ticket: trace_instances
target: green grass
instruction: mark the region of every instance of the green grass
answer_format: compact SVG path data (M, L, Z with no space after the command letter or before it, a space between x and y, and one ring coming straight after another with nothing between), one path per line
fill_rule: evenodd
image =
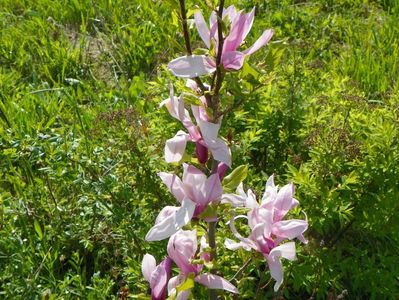
M163 161L163 145L178 127L158 105L167 95L170 81L179 88L184 84L168 73L164 64L185 52L173 1L130 1L0 0L0 299L86 299L119 298L124 294L142 300L148 287L141 274L140 263L144 253L151 252L160 260L165 254L165 243L144 243L144 237L161 208L175 201L161 185L156 172L169 170L180 172L180 168L166 165ZM247 184L256 187L259 195L268 174L276 173L279 184L292 180L297 186L296 195L309 219L308 245L298 248L298 261L286 265L285 285L278 294L289 299L334 299L341 294L348 299L397 299L399 295L399 221L397 216L399 192L399 6L397 1L330 0L312 1L233 1L241 8L257 7L257 16L247 43L255 40L265 28L275 28L273 43L250 59L249 64L259 71L258 81L262 83L256 91L242 76L238 90L236 73L227 77L231 84L222 88L236 89L236 98L245 97L244 105L224 120L222 134L231 136L234 165L247 164L251 167ZM258 290L258 280L269 280L263 266L251 265L238 282L243 299L270 298L274 295L270 286ZM223 237L219 237L220 250L225 256L219 267L230 279L245 258L245 253L222 250ZM192 29L194 44L201 47L200 39ZM192 0L186 6L194 8Z

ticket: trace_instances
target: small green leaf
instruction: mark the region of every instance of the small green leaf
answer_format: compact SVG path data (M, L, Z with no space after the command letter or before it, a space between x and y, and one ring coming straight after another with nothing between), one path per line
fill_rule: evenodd
M34 227L36 232L40 239L43 239L43 233L40 225L38 221L36 220L34 220Z
M194 287L194 275L193 273L189 273L191 274L187 277L186 281L176 288L178 293L179 293L186 290L191 289Z
M240 182L244 181L247 176L248 170L248 166L246 165L240 165L232 171L229 175L224 178L223 183L223 187L225 192L234 192L237 187L240 183Z

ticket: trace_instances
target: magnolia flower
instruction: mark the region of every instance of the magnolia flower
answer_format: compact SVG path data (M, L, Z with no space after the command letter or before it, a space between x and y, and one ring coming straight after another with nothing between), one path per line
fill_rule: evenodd
M174 96L173 88L170 89L170 97L162 102L161 106L165 105L170 115L180 121L187 130L187 132L180 130L177 133L173 138L167 140L165 147L165 159L168 163L180 161L184 154L187 142L191 141L196 143L196 151L198 159L201 163L206 163L208 156L208 149L210 150L215 160L223 162L230 167L231 163L231 156L230 151L227 145L222 139L218 138L218 133L221 125L220 123L216 124L209 122L209 118L204 107L201 106L191 105L191 110L197 124L197 126L193 123L189 113L185 108L184 100L182 95L178 98Z
M151 292L151 296L152 300L161 300L166 299L166 288L170 277L171 263L171 259L167 256L157 267L155 258L149 254L145 254L142 261L142 272L144 277L150 284Z
M176 293L176 288L180 285L185 282L190 273L194 275L194 281L211 289L222 289L234 293L238 293L238 290L230 282L219 276L209 273L199 274L203 268L203 264L193 264L192 260L196 258L196 254L198 246L197 243L197 235L196 230L188 231L181 230L170 237L167 248L168 255L176 264L180 270L180 274L170 279L168 286L168 295ZM178 294L176 299L183 300L188 298L191 292L190 290L185 290ZM204 236L201 241L203 249L205 241L204 242ZM207 254L205 254L200 256L206 259Z
M212 202L218 202L222 194L222 188L218 173L208 177L198 169L191 165L183 164L184 171L182 180L174 174L162 172L158 174L171 193L175 196L176 200L181 203L181 207L167 206L161 210L155 222L155 224L146 235L146 241L155 241L164 239L175 233L190 221L194 217L198 217L206 208Z
M279 190L274 184L273 176L271 176L266 183L266 189L260 204L256 200L255 194L249 189L246 195L241 184L237 189L238 195L227 194L223 196L223 201L231 203L236 206L244 206L251 209L246 216L240 215L234 218L230 222L230 227L234 236L240 240L240 242L235 242L227 238L224 245L231 250L242 248L248 251L253 249L261 253L267 260L270 270L271 276L277 281L273 289L277 292L283 281L283 269L281 263L280 258L285 258L291 260L296 259L295 242L290 242L279 245L280 243L287 239L291 240L296 238L306 243L303 234L307 229L308 225L307 220L300 220L296 219L286 220L282 220L290 209L298 205L298 201L293 198L294 188L292 184L287 184ZM248 238L242 237L235 228L234 221L239 218L247 218L251 232Z
M243 65L245 57L254 53L269 42L273 35L273 30L269 29L265 31L252 46L243 51L237 50L243 42L252 27L254 19L255 7L247 15L242 11L237 11L233 5L223 11L223 20L227 19L230 24L230 32L224 39L223 47L221 57L221 63L226 70L239 70ZM216 69L216 61L209 57L204 55L192 55L190 56L183 56L171 61L168 65L169 70L177 77L191 78L214 72ZM210 19L210 26L209 29L201 12L197 11L194 15L194 19L198 33L208 49L210 49L213 42L218 50L218 38L217 17L215 12L212 12Z

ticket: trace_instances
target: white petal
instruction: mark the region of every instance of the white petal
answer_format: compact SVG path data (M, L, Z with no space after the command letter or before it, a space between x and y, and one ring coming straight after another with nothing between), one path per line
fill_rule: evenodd
M269 257L275 258L277 257L281 257L285 258L289 260L294 260L296 259L296 255L295 242L288 242L272 249L269 254Z
M215 62L210 58L206 56L200 55L202 56L195 55L190 56L186 56L180 57L171 61L168 65L168 67L172 74L178 77L188 78L192 78L211 73L216 70Z
M178 131L176 135L172 138L167 140L165 146L165 161L168 163L179 162L182 158L184 154L187 142L189 139L189 134L186 133L182 131Z
M249 55L255 52L268 43L272 37L274 32L272 29L270 29L263 32L263 33L253 45L249 48L242 52L245 53L243 54Z
M145 279L149 282L150 282L151 277L151 273L155 270L156 266L156 262L155 258L151 255L149 254L145 254L142 261L142 273Z
M181 203L186 196L183 183L180 179L179 177L174 174L163 172L159 172L158 175L171 193L172 193L177 200L177 201Z
M243 248L244 245L240 242L235 242L235 241L228 238L226 238L224 244L227 249L231 250L235 251L233 250L239 250L237 249Z
M269 266L271 275L276 281L274 288L274 291L277 291L281 285L283 281L283 270L282 265L280 261L280 257L287 258L285 259L293 260L296 258L295 251L295 244L293 241L288 243L284 244L272 249L267 259Z
M196 11L194 15L194 21L198 32L201 38L209 50L210 46L210 33L206 23L201 12L200 11Z
M234 293L239 294L237 288L228 281L225 279L219 276L212 274L203 274L196 276L194 280L199 283L209 288L210 289L221 289Z
M195 203L186 198L182 202L182 206L173 214L164 219L160 222L154 225L147 234L145 238L146 241L157 241L162 240L169 237L175 233L179 230L190 221L194 213L195 207Z

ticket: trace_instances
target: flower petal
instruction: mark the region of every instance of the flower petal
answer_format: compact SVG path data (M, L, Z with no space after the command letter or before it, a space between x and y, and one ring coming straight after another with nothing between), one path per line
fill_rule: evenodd
M180 207L172 206L167 206L163 208L158 215L155 221L155 224L157 224L161 222L172 215L174 215L179 208Z
M175 211L175 212L164 219L160 222L156 224L150 229L145 238L146 241L157 241L162 240L169 237L175 233L179 230L190 221L194 213L195 207L195 203L186 197L182 202L182 206Z
M194 17L194 21L198 32L201 38L209 50L210 46L210 33L206 23L202 14L199 10L195 12Z
M151 273L155 270L156 266L156 261L154 257L150 254L145 254L142 261L142 273L145 279L149 282L150 282L151 277Z
M251 12L247 14L242 13L242 12L238 15L232 20L231 29L229 34L226 38L224 42L223 49L223 53L234 51L239 47L249 32L253 24L255 9L254 7Z
M165 146L164 153L165 151L165 161L168 163L179 162L183 157L185 150L187 142L190 139L188 134L183 131L179 130L176 135L172 138L167 140Z
M272 37L274 33L275 32L271 29L264 31L263 33L253 45L249 48L242 52L246 55L250 55L252 54L268 43Z
M277 257L281 257L292 261L296 259L296 255L295 242L288 242L277 247L273 248L269 254L269 257L275 258Z
M170 272L171 262L170 258L167 257L166 259L159 264L151 274L150 283L152 298L152 299L157 300L161 300L165 298L165 292L167 285Z
M289 220L276 222L273 224L273 228L272 230L273 234L277 236L278 237L292 239L302 236L302 234L306 231L308 227L308 223L304 220L293 219Z
M295 242L289 242L272 249L267 259L270 270L271 275L276 281L274 288L274 291L277 291L281 285L283 281L283 270L280 258L281 257L291 260L293 260L296 258L295 251Z
M216 200L219 200L222 195L223 192L221 184L219 177L219 175L215 173L208 178L205 183L205 189L206 193L205 200L206 201L205 205Z
M239 239L242 243L245 250L248 250L249 247L255 250L259 251L259 250L256 244L251 240L247 238L242 237L238 232L234 224L234 221L239 218L247 218L247 217L243 215L239 215L235 217L232 217L230 221L229 222L229 226L234 236ZM246 246L248 247L244 247L244 245Z
M244 247L244 245L240 242L235 242L234 240L227 238L226 237L224 244L227 249L232 250L237 250ZM251 250L249 249L248 249L246 250Z
M218 132L220 128L220 124L211 123L211 122L200 121L198 124L200 128L203 138L205 142L212 154L215 160L223 162L230 167L231 165L231 154L229 149L226 143L221 139L217 138Z
M236 51L230 51L232 52L227 52L223 53L222 58L222 63L225 69L228 70L237 70L241 69L244 63L244 60L246 56L244 53Z
M194 280L198 283L202 284L210 289L221 289L234 293L239 294L237 288L228 281L225 279L219 276L212 274L203 274L196 276Z
M190 230L180 230L171 236L168 243L167 247L167 251L169 256L176 264L180 270L183 275L187 275L192 272L196 274L202 269L202 265L195 265L191 263L191 259L194 258L195 254L197 250L197 235L196 230L188 231Z
M280 221L286 214L290 209L294 207L298 204L297 200L293 198L294 188L293 184L288 184L283 187L282 187L278 193L276 198L273 204L276 210L275 215L274 217L275 221Z
M262 202L261 200L262 205L264 204L271 203L276 200L277 194L277 188L274 183L274 175L271 175L268 179L265 186L265 192L262 198Z
M215 62L210 58L206 56L190 55L192 56L186 56L180 57L171 61L168 65L168 67L172 74L178 77L188 78L192 78L211 73L216 70Z
M176 293L177 293L176 287L181 286L179 285L183 284L186 279L186 276L180 274L176 276L171 278L168 283L168 295L171 296ZM189 297L191 293L191 289L187 290L185 290L179 293L176 298L171 297L176 300L187 300Z
M159 172L158 175L171 193L172 193L177 200L177 201L181 203L183 199L187 196L185 192L183 183L180 179L179 177L174 174L163 172Z

